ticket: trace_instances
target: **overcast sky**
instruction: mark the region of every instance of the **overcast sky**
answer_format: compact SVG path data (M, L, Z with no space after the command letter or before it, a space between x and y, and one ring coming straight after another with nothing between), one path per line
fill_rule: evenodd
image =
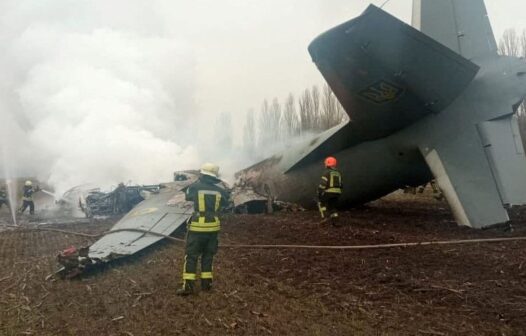
M215 160L232 173L247 164L238 152L232 153L219 144L217 133L224 126L216 122L219 113L231 113L238 144L247 112L251 107L258 111L263 99L284 98L291 92L297 95L307 87L324 84L307 51L308 44L319 34L360 14L371 2L364 0L25 0L0 0L0 74L0 164L0 172L9 170L18 175L35 176L54 185L59 191L84 182L113 183L130 179L140 183L169 179L173 170L197 167L202 161ZM487 0L488 11L498 40L506 28L526 29L526 0ZM391 0L383 9L409 23L411 16L412 0ZM373 4L380 6L385 0L374 0Z
M361 13L371 1L361 0L279 0L210 1L198 0L189 5L182 14L189 25L183 25L180 33L185 36L194 48L197 61L197 84L196 100L201 110L210 113L217 110L235 113L243 112L252 107L258 110L262 99L277 97L281 99L290 92L297 93L307 86L324 82L307 52L307 45L319 34L336 25L353 18ZM497 39L501 36L505 29L514 28L521 30L526 28L526 0L486 0L488 11ZM383 9L410 24L412 0L392 0ZM371 2L379 7L385 0L376 0ZM191 26L198 22L198 26Z

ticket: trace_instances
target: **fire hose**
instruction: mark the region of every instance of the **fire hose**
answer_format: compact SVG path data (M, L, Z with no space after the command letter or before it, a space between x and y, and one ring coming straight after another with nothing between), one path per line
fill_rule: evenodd
M484 238L476 239L465 239L457 240L435 241L414 242L402 243L377 244L371 245L343 245L339 246L333 245L308 245L286 244L219 244L219 247L226 248L270 249L304 249L327 250L353 250L376 249L422 246L443 245L470 244L477 243L492 243L518 241L526 241L526 236L520 236L518 237ZM185 243L185 240L167 235L155 232L145 230L130 228L112 230L97 234L90 234L51 228L31 228L26 230L47 231L75 235L92 238L97 238L102 237L108 234L125 231L130 232L135 232L149 234L167 239L173 242ZM11 225L7 227L20 227Z

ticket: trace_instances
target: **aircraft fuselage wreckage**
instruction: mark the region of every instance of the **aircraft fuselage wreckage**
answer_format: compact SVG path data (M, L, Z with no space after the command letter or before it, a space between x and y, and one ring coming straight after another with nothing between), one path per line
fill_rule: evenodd
M262 192L284 201L313 205L313 195L321 173L320 167L323 157L334 154L339 160L345 186L341 200L347 204L361 204L376 199L404 186L417 186L436 178L459 224L479 228L508 221L507 207L526 203L526 159L515 113L526 94L526 61L514 57L500 56L483 0L415 0L413 6L413 28L372 5L360 16L322 34L311 43L309 50L313 60L349 115L351 120L325 132L299 147L274 156L238 173L237 177Z
M239 184L252 192L232 197L243 207L250 202L265 202L265 198L314 206L313 198L321 172L320 165L326 155L336 155L346 184L340 200L349 205L366 203L405 186L419 186L435 178L443 192L459 224L479 228L508 221L507 207L526 203L526 158L515 112L526 95L526 61L517 58L497 55L497 47L483 0L414 0L413 24L419 31L372 5L360 16L322 34L311 43L309 51L315 63L349 115L350 120L315 137L302 145L267 159L236 174ZM65 273L73 277L89 265L102 263L137 252L170 234L186 222L193 212L192 204L184 200L184 188L198 177L188 173L188 178L168 184L156 194L140 203L102 238L87 249L68 249L58 257Z

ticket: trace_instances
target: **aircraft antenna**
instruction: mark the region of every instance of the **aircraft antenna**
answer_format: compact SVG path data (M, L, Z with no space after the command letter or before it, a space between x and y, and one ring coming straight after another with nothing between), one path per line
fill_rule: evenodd
M386 0L380 7L381 10L385 5L391 1L392 0Z

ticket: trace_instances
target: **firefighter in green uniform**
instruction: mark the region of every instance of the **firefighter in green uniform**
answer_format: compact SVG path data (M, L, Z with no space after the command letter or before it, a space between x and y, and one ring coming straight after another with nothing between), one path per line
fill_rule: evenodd
M194 202L194 213L188 225L188 230L186 239L185 258L183 274L183 287L177 291L177 294L185 296L195 292L195 282L197 278L196 269L197 271L198 258L201 257L201 290L209 292L212 288L213 273L212 269L213 258L217 251L218 245L218 235L220 228L220 221L218 217L218 213L220 209L228 204L229 194L224 188L219 185L221 181L218 177L219 167L210 163L206 163L201 167L199 180L189 186L186 191L186 200Z
M26 181L23 190L23 199L22 197L23 202L22 206L19 210L18 212L23 214L25 210L29 207L30 214L33 215L35 209L34 205L33 196L34 193L39 191L40 189L39 187L33 188L32 183L30 180Z
M337 161L334 157L327 157L324 162L326 170L321 179L318 189L318 196L320 203L320 211L322 218L325 218L325 213L328 212L330 217L331 222L334 226L339 224L339 217L337 209L338 200L342 192L343 188L341 173L336 169Z
M9 208L8 197L4 186L0 186L0 210L4 204Z

